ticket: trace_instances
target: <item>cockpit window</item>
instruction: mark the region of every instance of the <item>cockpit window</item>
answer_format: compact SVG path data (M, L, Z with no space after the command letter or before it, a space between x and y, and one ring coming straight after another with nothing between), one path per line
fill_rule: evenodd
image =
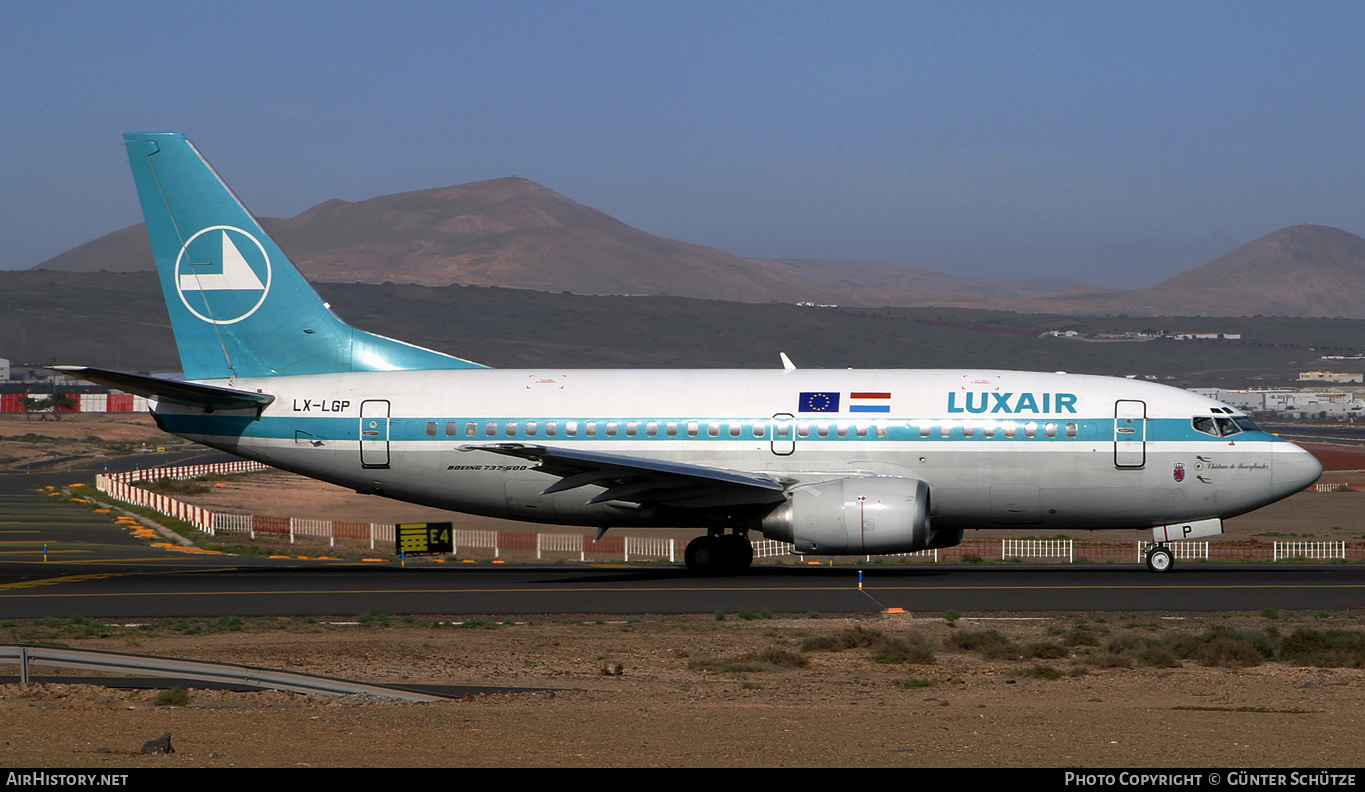
M1230 418L1226 417L1215 417L1197 416L1192 419L1192 425L1195 430L1216 437L1226 437L1238 434L1244 431L1258 431L1257 427L1249 418L1243 417Z

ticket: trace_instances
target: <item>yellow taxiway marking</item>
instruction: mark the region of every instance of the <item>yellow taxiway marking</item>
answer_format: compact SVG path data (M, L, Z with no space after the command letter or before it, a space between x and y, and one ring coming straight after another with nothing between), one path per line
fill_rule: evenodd
M76 575L17 582L0 585L0 590L11 590L50 585L54 585L113 577L120 573Z

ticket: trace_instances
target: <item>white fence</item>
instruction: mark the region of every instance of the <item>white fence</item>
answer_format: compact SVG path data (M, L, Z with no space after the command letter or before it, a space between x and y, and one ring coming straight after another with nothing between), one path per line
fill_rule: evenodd
M1331 560L1346 560L1346 541L1323 541L1319 542L1305 541L1275 542L1275 560L1290 559Z
M1020 558L1065 558L1069 564L1074 561L1074 544L1071 540L1049 539L1006 539L1001 541L1001 559Z
M1174 553L1174 558L1180 560L1208 560L1210 556L1210 546L1209 542L1179 541L1169 543L1165 546ZM1145 562L1147 551L1157 543L1142 541L1137 543L1137 558Z
M258 462L239 462L159 468L96 476L97 489L114 499L133 504L185 521L208 533L242 533L254 538L262 535L287 536L291 543L298 537L323 538L334 546L337 539L361 540L371 548L395 541L396 525L263 516L215 512L133 485L135 481L194 478L272 469ZM536 559L568 554L582 561L601 556L619 557L627 561L654 559L675 562L682 557L688 540L647 537L594 537L577 533L504 532L481 530L453 530L455 553L490 553L498 559L507 551L533 551ZM942 560L996 557L1003 559L1055 559L1073 563L1080 557L1089 560L1143 560L1152 542L1105 542L1062 539L972 539L956 547L898 555L899 559L936 563ZM1365 557L1365 542L1228 542L1212 545L1208 542L1181 541L1167 544L1178 560L1359 560ZM755 560L792 556L792 544L762 539L753 542ZM825 556L797 556L814 560Z

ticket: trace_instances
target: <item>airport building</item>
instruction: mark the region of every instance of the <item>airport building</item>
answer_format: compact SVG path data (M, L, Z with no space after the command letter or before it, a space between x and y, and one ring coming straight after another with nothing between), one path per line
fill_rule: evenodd
M1337 419L1365 417L1365 393L1340 390L1320 390L1283 388L1243 389L1197 388L1191 390L1235 407L1254 413L1274 413L1288 417L1307 418L1330 418Z

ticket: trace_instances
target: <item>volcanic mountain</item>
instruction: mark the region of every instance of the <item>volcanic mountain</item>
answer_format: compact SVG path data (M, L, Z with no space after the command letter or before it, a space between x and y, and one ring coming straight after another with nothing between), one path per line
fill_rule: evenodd
M790 284L743 259L718 250L650 235L524 178L503 178L481 182L391 195L355 202L332 199L289 219L261 218L261 223L310 280L342 282L484 285L585 294L638 294L686 296L751 302L812 300L821 294L809 284ZM101 238L41 264L36 269L133 271L151 268L150 246L140 225Z
M589 295L666 295L748 302L806 302L863 305L928 305L993 307L993 297L1044 297L1051 290L955 276L895 265L866 261L745 259L711 248L651 235L523 178L503 178L455 186L396 194L355 202L332 199L289 219L260 218L260 222L311 281L498 286ZM152 259L145 231L140 225L109 234L36 266L37 270L126 272L150 270Z
M511 177L348 202L332 199L289 219L261 218L261 223L311 281L497 286L586 295L680 296L743 302L804 302L858 306L957 307L1060 314L1365 316L1365 239L1327 226L1299 225L1266 235L1204 265L1149 288L1121 293L1080 286L1058 292L1043 286L980 280L880 262L841 260L744 259L716 249L651 235L526 179ZM150 270L153 257L142 225L112 233L38 265L37 270L126 272Z
M1083 294L1035 301L1019 309L1034 312L1149 315L1251 316L1255 315L1365 318L1365 239L1336 228L1318 225L1296 225L1267 234L1205 264L1148 288L1127 292L1095 295Z

